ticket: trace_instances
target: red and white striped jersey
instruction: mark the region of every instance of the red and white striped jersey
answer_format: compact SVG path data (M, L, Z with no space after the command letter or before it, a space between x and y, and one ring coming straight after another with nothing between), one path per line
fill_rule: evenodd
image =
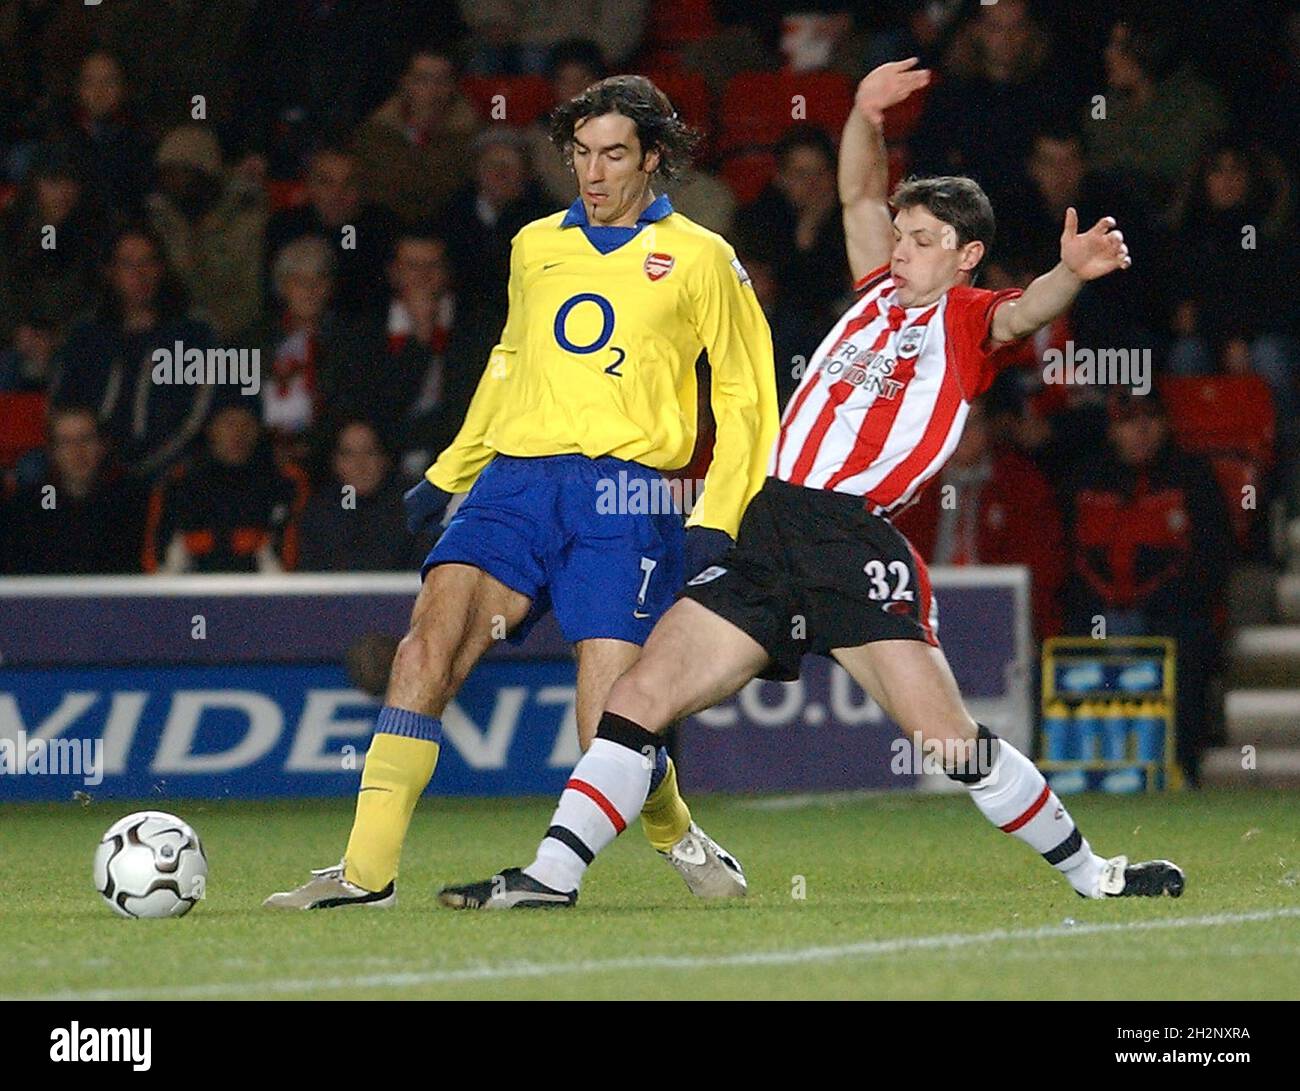
M943 465L958 443L972 400L987 389L1012 354L988 342L989 325L994 307L1021 294L1017 288L998 292L961 286L949 290L933 305L904 309L897 305L895 287L887 265L868 274L854 286L862 293L816 349L800 384L787 404L767 473L793 484L865 496L872 511L882 514L902 507Z

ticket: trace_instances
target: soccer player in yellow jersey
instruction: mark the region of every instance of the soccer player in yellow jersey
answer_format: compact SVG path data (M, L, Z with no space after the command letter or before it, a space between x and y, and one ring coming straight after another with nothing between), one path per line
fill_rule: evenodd
M642 76L606 78L555 110L552 138L572 164L580 194L570 208L527 225L513 238L507 320L458 435L406 498L412 529L435 528L454 493L469 492L426 561L408 635L400 643L365 765L351 835L341 864L317 871L303 887L267 898L267 906L298 909L393 905L400 852L413 810L437 763L442 712L503 625L516 640L549 608L577 653L577 724L584 751L593 737L612 683L636 660L647 637L682 585L729 549L746 505L762 484L778 423L771 335L746 273L727 241L678 214L654 186L672 177L689 152L691 136L662 92ZM642 819L647 837L700 897L734 897L746 893L740 865L693 823L664 747L644 754L653 777ZM713 460L687 525L672 507L661 471L685 465L696 442L696 360L703 349L709 357L716 433Z

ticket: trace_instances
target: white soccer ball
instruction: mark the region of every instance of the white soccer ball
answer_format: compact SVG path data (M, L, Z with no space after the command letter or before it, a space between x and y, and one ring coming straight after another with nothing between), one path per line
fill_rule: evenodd
M93 859L93 877L96 889L112 909L124 917L139 918L183 917L204 895L207 872L207 862L199 837L189 825L176 816L161 811L142 811L125 816L108 829L97 848Z

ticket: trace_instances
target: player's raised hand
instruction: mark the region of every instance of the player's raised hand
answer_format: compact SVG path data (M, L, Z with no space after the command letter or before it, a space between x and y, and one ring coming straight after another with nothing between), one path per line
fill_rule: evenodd
M856 91L855 106L869 121L878 126L883 123L883 114L886 109L903 101L915 91L929 84L932 71L914 67L920 62L916 56L905 60L885 63L877 67L861 80Z
M1104 217L1086 233L1078 233L1078 216L1075 208L1069 207L1066 213L1060 253L1062 263L1079 278L1086 281L1098 278L1119 269L1127 269L1133 264L1127 247L1113 217Z

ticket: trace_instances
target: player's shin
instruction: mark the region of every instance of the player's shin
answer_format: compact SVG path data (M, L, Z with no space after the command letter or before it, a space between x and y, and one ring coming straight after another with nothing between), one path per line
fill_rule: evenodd
M617 837L646 801L659 738L632 721L607 711L603 714L590 747L575 766L532 864L523 869L525 874L558 892L575 891L594 857Z
M381 710L365 762L353 826L344 858L344 878L366 890L381 891L396 877L402 847L417 800L429 782L437 762L441 727L439 719L385 705Z
M998 828L1028 844L1066 877L1076 891L1087 897L1100 897L1099 883L1105 861L1095 853L1041 773L1027 757L980 724L976 744L954 762L947 775L966 786L977 808Z
M658 746L650 781L649 793L641 811L642 828L650 844L659 852L669 852L687 832L691 823L691 813L679 790L675 766L668 754L666 747Z

